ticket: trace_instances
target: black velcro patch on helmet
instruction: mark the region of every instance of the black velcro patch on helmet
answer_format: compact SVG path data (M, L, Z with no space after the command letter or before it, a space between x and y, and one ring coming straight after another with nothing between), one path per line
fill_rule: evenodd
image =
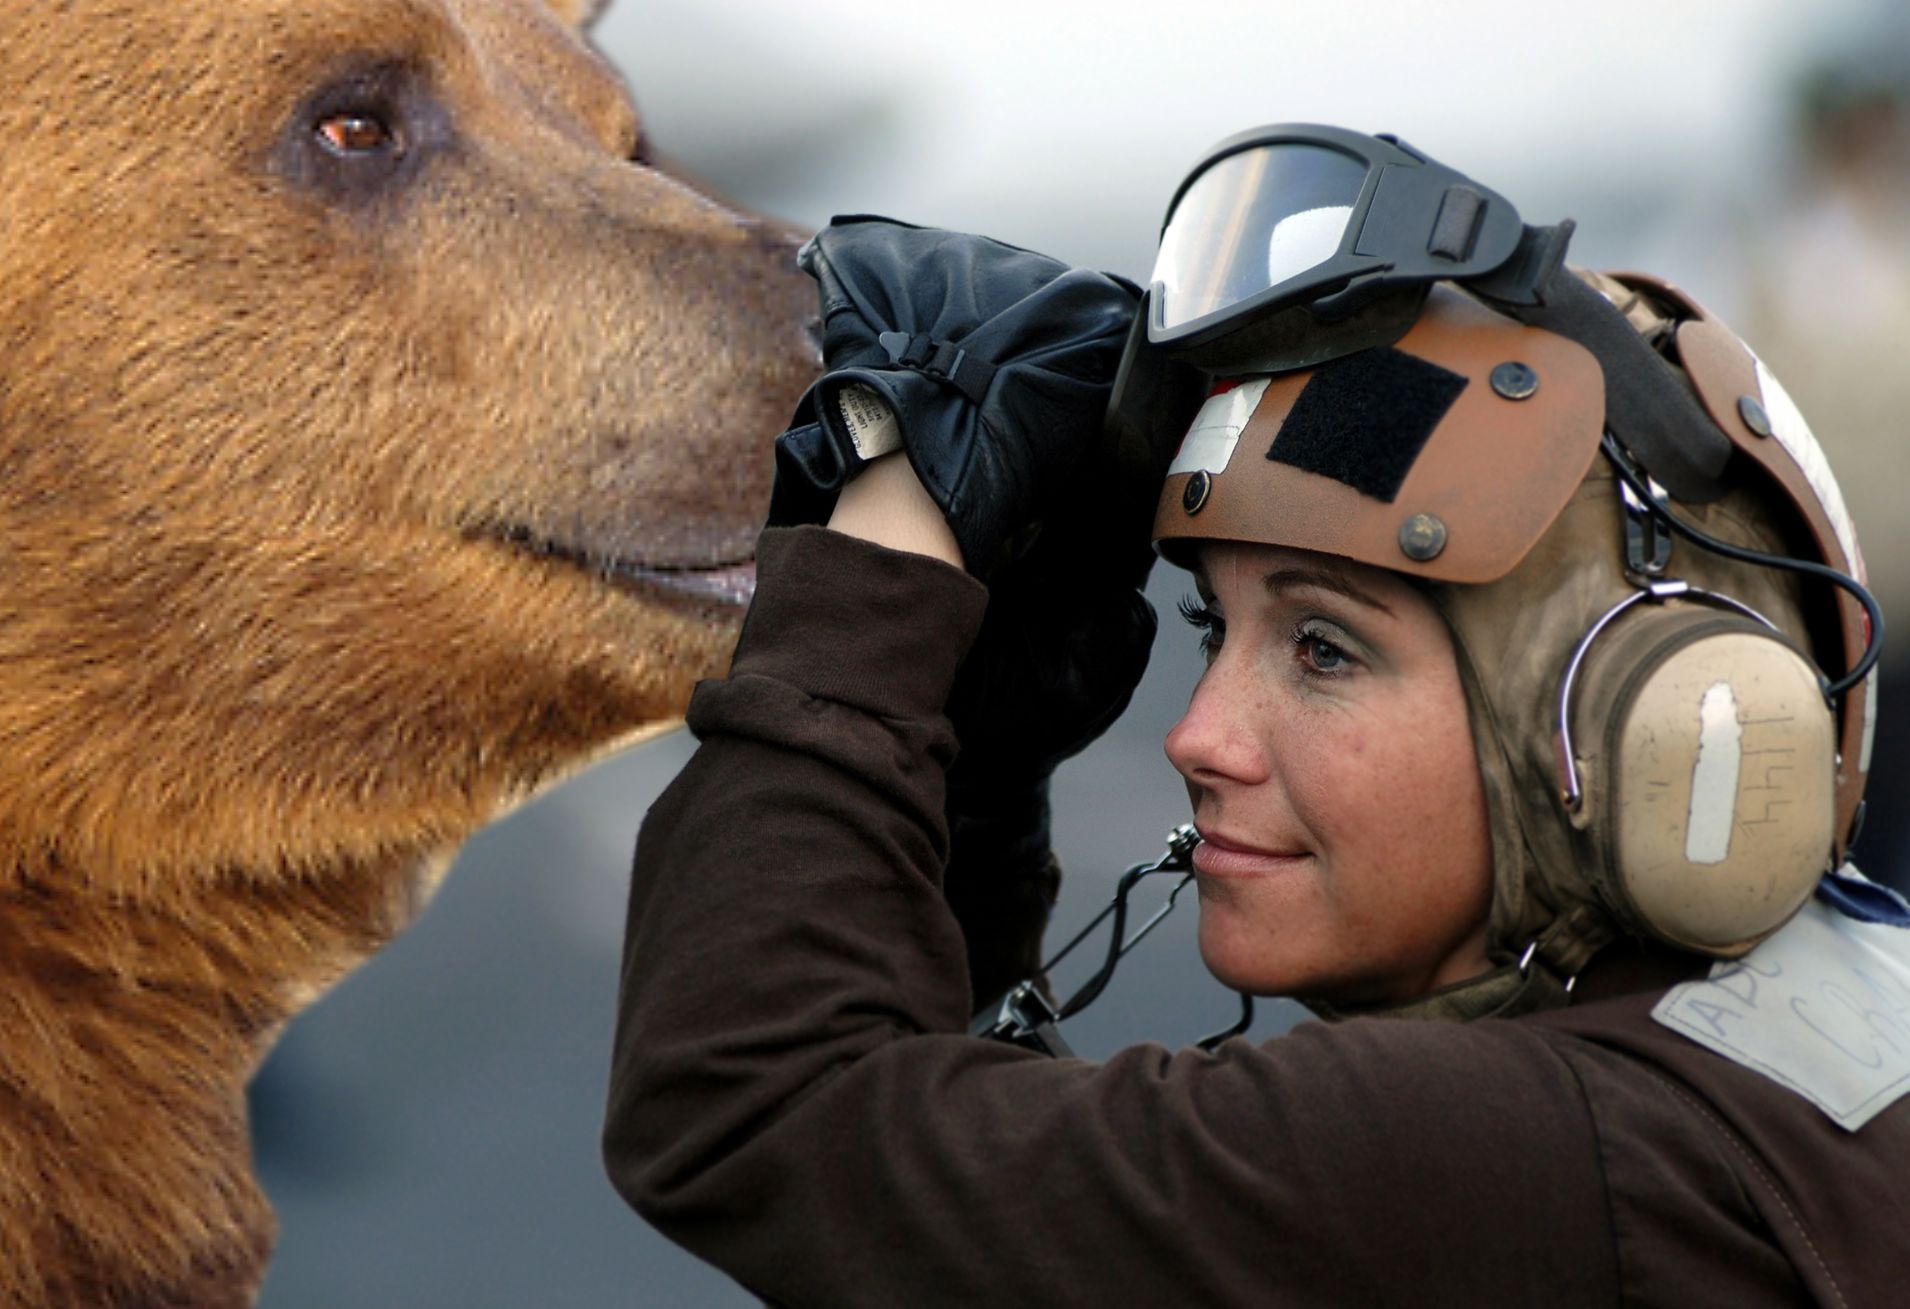
M1321 367L1303 389L1266 455L1267 459L1334 479L1382 502L1392 502L1428 439L1468 384L1467 377L1389 347L1361 351Z

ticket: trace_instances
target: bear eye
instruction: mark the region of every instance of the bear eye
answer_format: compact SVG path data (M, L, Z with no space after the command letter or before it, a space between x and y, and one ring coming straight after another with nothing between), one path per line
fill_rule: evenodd
M372 114L351 112L328 115L316 125L316 133L323 144L335 154L346 157L395 150L398 146L397 136L385 121Z
M281 123L269 164L284 179L335 202L366 202L406 193L424 168L454 140L453 122L424 73L409 64L386 60L342 68L337 76L313 89Z

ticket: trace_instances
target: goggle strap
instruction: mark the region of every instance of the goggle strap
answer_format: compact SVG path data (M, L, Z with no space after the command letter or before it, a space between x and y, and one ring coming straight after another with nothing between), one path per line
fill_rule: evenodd
M1519 243L1505 263L1485 274L1462 279L1462 284L1477 294L1503 306L1526 306L1539 304L1555 278L1564 272L1564 259L1576 226L1574 219L1564 219L1554 226L1544 227L1525 225Z
M1721 476L1734 450L1729 437L1719 430L1662 356L1638 333L1620 309L1590 284L1562 267L1540 288L1543 302L1533 305L1503 304L1503 311L1519 321L1566 337L1586 347L1599 362L1605 382L1606 425L1656 481L1683 503L1708 504L1724 494Z

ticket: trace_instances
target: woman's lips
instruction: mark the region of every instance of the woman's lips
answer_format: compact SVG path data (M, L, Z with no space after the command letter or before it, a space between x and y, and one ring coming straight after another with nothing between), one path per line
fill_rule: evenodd
M1225 838L1202 833L1202 839L1192 853L1191 861L1196 872L1204 876L1217 877L1248 877L1273 875L1289 871L1312 855L1296 851L1273 851L1237 843Z

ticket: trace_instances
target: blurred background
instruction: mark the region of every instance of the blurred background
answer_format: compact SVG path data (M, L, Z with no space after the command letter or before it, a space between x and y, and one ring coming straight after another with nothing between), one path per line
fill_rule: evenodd
M1510 197L1529 221L1579 220L1575 262L1668 274L1739 330L1784 379L1840 471L1886 611L1910 623L1910 516L1898 505L1910 472L1903 417L1910 398L1910 9L1866 0L1610 0L1570 11L1502 0L1138 4L1122 0L972 0L952 7L876 6L844 0L616 0L595 37L630 80L657 146L739 203L813 227L837 212L875 212L993 235L1080 262L1144 278L1164 203L1194 157L1215 140L1255 123L1304 120L1393 133ZM269 1309L563 1309L572 1306L747 1306L755 1301L650 1232L608 1188L597 1155L630 848L644 811L692 747L681 733L602 766L478 837L422 922L290 1028L253 1092L258 1161L283 1229L263 1303ZM1056 927L1069 930L1099 907L1121 867L1154 854L1188 805L1159 747L1196 677L1195 637L1171 618L1186 581L1162 566L1150 589L1165 618L1153 665L1128 717L1056 780L1056 843L1069 876ZM1108 993L1070 1028L1078 1049L1095 1056L1140 1038L1181 1044L1232 1020L1235 1002L1199 969L1187 911L1128 960ZM1888 666L1863 863L1901 882L1902 737ZM1263 1004L1256 1032L1276 1034L1299 1017L1290 1004Z

